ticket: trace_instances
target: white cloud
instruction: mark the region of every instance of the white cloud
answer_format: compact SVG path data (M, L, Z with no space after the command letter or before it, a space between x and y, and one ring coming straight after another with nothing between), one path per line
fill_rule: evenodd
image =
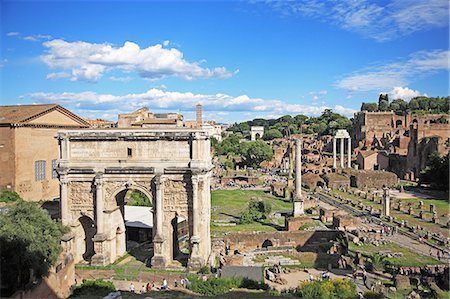
M353 116L357 111L357 110L350 108L346 108L340 105L336 105L334 111L335 112L344 115L348 117Z
M118 77L112 76L108 78L113 81L127 82L133 79L131 78L133 77L128 76L124 77Z
M393 100L394 99L402 99L408 101L412 98L415 97L420 96L421 94L418 90L414 90L407 87L395 87L390 91L388 92L389 98Z
M422 51L414 53L405 61L401 61L393 62L382 65L376 65L351 74L336 82L336 86L351 91L373 91L388 90L398 86L405 86L418 77L426 76L442 70L449 70L450 51L446 50L434 50L430 51Z
M246 112L251 113L279 115L292 114L320 115L326 109L331 108L325 105L311 105L293 104L278 100L269 100L258 98L251 98L247 95L233 96L225 94L196 94L189 92L174 92L153 88L143 93L138 93L123 95L99 94L91 91L76 93L67 92L61 93L52 93L38 92L25 95L21 98L28 98L45 103L58 103L65 106L74 107L79 111L97 111L99 116L103 113L112 113L109 111L122 111L124 106L130 111L146 106L152 109L159 109L171 111L192 111L197 103L202 103L204 111L215 111L225 116L227 112L232 118L232 114ZM348 116L352 114L355 110L336 105L335 109Z
M164 40L163 45L165 47L167 47L169 45L170 41L168 40Z
M17 36L21 34L18 32L8 32L7 35L9 37Z
M115 47L109 44L101 44L89 43L80 41L76 42L68 42L60 39L56 39L42 43L49 50L46 54L41 56L42 61L52 68L56 69L71 70L71 81L88 81L93 82L99 80L105 72L113 70L119 70L128 72L133 71L143 78L154 80L163 78L167 76L177 76L187 80L198 78L228 78L233 74L223 67L217 67L213 69L205 68L201 67L199 62L188 62L183 57L183 53L176 49L165 49L162 45L158 44L144 48L132 42L125 42L122 47Z
M57 72L55 73L51 73L47 74L46 78L49 79L55 79L66 78L70 77L70 74L69 74L65 72Z
M25 36L23 39L27 41L31 41L35 42L45 40L49 40L53 37L50 35L46 35L36 34L38 35L33 35Z
M355 32L360 34L367 38L374 39L381 42L390 40L419 31L448 26L449 10L449 5L447 0L395 0L386 2L363 0L343 0L335 1L329 0L281 1L275 0L273 1L267 1L276 11L280 12L284 15L299 15L316 19L336 25L345 30Z

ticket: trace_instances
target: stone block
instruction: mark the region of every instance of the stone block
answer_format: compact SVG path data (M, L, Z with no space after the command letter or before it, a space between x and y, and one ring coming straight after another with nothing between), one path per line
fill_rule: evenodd
M408 289L411 287L409 277L402 275L397 275L395 278L395 285L397 290L403 290Z

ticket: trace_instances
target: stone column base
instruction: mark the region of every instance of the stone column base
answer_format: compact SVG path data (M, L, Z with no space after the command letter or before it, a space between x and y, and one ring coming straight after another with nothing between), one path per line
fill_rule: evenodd
M156 255L151 258L151 267L154 268L161 269L165 269L167 266L167 261L165 257L160 255Z
M95 253L91 260L91 265L100 266L104 266L108 264L109 264L109 257L106 256L106 254L110 254L106 248L107 242L107 236L104 234L96 234L93 239L94 245L94 249Z
M196 271L200 270L200 269L204 264L204 263L203 259L199 256L192 256L194 257L190 257L188 263L187 267L189 271Z
M109 258L108 258L102 254L96 254L91 258L91 262L90 264L94 266L105 266L109 264Z

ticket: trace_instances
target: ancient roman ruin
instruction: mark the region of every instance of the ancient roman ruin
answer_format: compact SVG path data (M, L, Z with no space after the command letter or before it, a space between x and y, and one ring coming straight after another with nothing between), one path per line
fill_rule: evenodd
M153 208L153 254L150 265L155 268L165 268L173 264L181 254L178 249L177 228L180 218L187 221L189 230L189 253L187 266L191 269L197 269L208 263L210 255L210 174L212 166L211 161L209 135L200 129L167 129L161 130L119 130L85 130L63 131L58 133L61 154L58 171L61 184L61 217L63 224L70 226L71 232L65 236L63 244L65 252L72 254L76 262L88 260L94 265L108 265L125 253L124 199L125 191L131 188L139 190L151 199Z

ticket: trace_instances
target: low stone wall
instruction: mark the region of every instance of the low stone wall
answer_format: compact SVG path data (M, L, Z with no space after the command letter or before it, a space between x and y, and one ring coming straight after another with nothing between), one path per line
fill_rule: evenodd
M312 219L310 217L306 216L301 216L297 217L294 217L286 218L286 221L285 226L288 232L289 231L298 231L302 225L310 223L312 223Z
M357 218L350 215L334 215L333 218L333 226L335 229L348 231L352 231L357 229L359 224L359 222Z
M360 171L356 171L352 173L351 180L351 186L360 189L371 188L380 189L384 186L391 187L398 185L398 178L396 174L391 172L383 171L374 171L362 170Z
M287 246L298 247L296 246L305 247L305 251L311 248L311 252L321 244L335 240L343 233L335 230L319 231L296 231L291 231L264 233L239 233L229 234L224 237L224 243L228 252L232 253L236 251L241 252L247 252L266 247L275 246L273 247Z

